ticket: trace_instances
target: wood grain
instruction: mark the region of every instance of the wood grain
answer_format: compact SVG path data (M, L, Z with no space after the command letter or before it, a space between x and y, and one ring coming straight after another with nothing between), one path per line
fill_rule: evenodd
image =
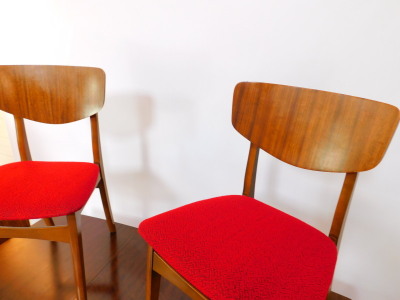
M349 206L352 196L356 182L358 173L347 173L344 181L337 205L335 211L329 234L329 236L334 243L339 247L341 235L342 229L346 219Z
M110 235L104 220L86 216L82 216L83 255L84 255L88 300L145 300L145 275L147 246L138 233L136 228L116 223L117 234ZM75 298L75 287L71 253L68 245L63 243L55 243L41 240L21 239L11 239L0 246L0 299L8 300L15 299L46 300L70 300ZM163 278L160 290L160 300L189 300L190 298ZM55 223L59 226L66 225L65 217L55 218ZM33 226L44 226L42 221Z
M97 68L58 66L0 66L0 109L14 115L17 134L18 147L22 161L32 160L24 123L24 119L50 124L63 124L90 117L91 123L93 154L94 162L99 165L100 171L98 183L110 233L116 231L109 202L101 154L98 119L96 114L103 108L105 92L105 75L103 70ZM87 295L82 250L82 241L79 223L79 212L67 216L68 224L64 226L54 226L53 221L49 218L44 221L51 227L37 228L29 228L28 220L14 222L16 226L23 224L28 228L0 227L0 238L24 238L39 239L69 243L71 248L78 299L85 300ZM0 226L13 224L0 221Z
M257 169L259 152L259 148L252 143L251 143L249 152L244 181L243 195L251 197L254 197Z
M398 124L399 116L399 111L396 107L383 103L351 96L315 90L273 84L244 82L237 85L234 92L232 122L237 131L256 145L273 156L289 164L306 169L333 172L342 172L346 173L366 171L375 167L381 160L388 146Z
M29 119L34 121L52 124L59 124L72 122L86 118L100 111L104 103L105 89L105 75L103 70L97 68L66 66L24 66L0 66L0 109L21 118Z
M259 149L262 149L276 158L294 166L309 170L346 173L345 179L334 215L329 236L336 245L338 245L358 173L374 168L382 159L398 125L399 119L399 111L396 107L383 103L351 96L315 90L273 84L243 82L236 85L233 98L232 123L236 130L251 142L245 174L243 195L254 197ZM150 248L148 262L148 300L156 300L160 275L173 283L193 299L208 299L179 274L160 256ZM326 299L349 299L331 291ZM157 288L152 288L152 281L157 281ZM252 247L255 245L243 245L243 247ZM229 276L228 273L220 276Z
M100 180L97 186L99 188L102 202L109 230L111 233L115 233L116 230L112 213L110 204L109 199L108 191L106 183L104 167L102 156L100 138L100 133L98 115L97 113L90 117L91 126L92 148L94 162L99 166L100 172Z
M87 298L84 267L83 263L82 244L80 226L79 218L80 212L74 213L67 216L67 225L44 227L35 228L37 227L0 227L0 238L18 238L37 239L55 242L62 242L70 244L73 259L74 271L76 286L76 294L79 300L86 300Z
M99 68L66 66L36 66L32 65L26 66L21 65L17 66L7 65L9 66L0 66L0 109L14 115L19 153L22 161L32 160L24 122L24 118L39 122L51 124L63 124L90 117L93 153L93 159L100 169L100 181L98 185L110 233L116 232L108 194L101 152L99 126L97 113L103 108L105 93L105 72ZM15 226L30 226L27 220L14 222ZM0 222L0 226L6 223ZM51 225L50 219L47 223Z
M178 273L167 263L154 251L151 248L149 253L153 258L153 268L152 266L153 271L159 274L175 285L187 295L192 299L197 300L204 300L208 299L197 289L187 281ZM156 295L150 298L146 300L155 300L157 299ZM153 291L152 295L154 295L156 291ZM155 275L158 276L160 275Z

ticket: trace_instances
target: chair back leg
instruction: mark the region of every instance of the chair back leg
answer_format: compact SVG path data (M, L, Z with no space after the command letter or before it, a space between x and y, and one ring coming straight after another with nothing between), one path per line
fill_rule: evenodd
M107 188L105 184L104 178L104 174L101 174L102 178L98 186L98 187L100 191L101 198L105 214L107 223L110 233L115 233L116 229L111 210L109 200Z
M45 218L43 219L46 225L49 226L55 226L55 224L52 218Z

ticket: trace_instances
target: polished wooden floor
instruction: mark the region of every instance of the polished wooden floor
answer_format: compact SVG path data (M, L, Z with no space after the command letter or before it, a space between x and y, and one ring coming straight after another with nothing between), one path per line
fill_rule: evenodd
M135 228L117 223L117 232L114 236L109 234L105 221L95 218L82 216L82 231L88 295L89 300L128 299L141 300L145 299L145 281L146 245ZM62 243L24 239L11 239L0 245L0 300L44 300L49 299L54 300L75 299L75 286L69 245ZM160 300L188 300L189 298L176 288L163 280Z
M82 221L83 242L87 284L89 300L122 300L126 299L139 300L145 299L145 281L146 245L135 228L124 225L117 224L117 234L110 235L104 220L83 216ZM54 300L75 299L75 287L69 245L62 243L24 239L10 239L0 245L0 300L44 300L49 299ZM161 285L160 300L190 300L180 290L163 280ZM330 300L347 299L335 294L331 294ZM58 219L56 223L63 222Z

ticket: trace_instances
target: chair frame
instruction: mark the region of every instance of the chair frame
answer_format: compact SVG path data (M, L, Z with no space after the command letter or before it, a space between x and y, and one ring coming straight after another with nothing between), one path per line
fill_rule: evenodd
M264 83L256 83L242 82L237 85L235 89L232 114L232 122L237 131L250 141L250 146L244 180L243 196L254 197L259 151L261 149L281 160L290 164L306 169L329 172L345 173L345 177L337 204L328 237L340 248L341 235L357 179L358 172L373 169L381 160L399 123L399 111L396 107L380 102L344 95L308 89ZM313 152L307 157L291 157L291 154L281 154L287 152L284 143L277 143L270 147L271 143L260 138L264 133L263 123L257 119L258 103L246 104L241 107L243 98L250 97L257 98L268 97L269 94L281 101L284 95L291 99L303 98L307 101L314 98L319 99L325 97L335 105L337 110L349 106L346 102L351 101L357 107L353 110L370 108L361 107L367 102L370 104L375 103L383 109L381 118L378 122L384 123L385 132L381 132L382 144L378 147L377 152L360 158L364 162L359 164L353 158L353 163L338 165L332 164L325 158L319 161L311 161L314 153L311 144L305 151ZM209 299L181 276L149 245L148 252L146 280L146 300L157 300L159 295L160 283L161 276L168 280L193 299L198 300ZM272 129L280 134L287 133L288 126L281 124ZM358 130L352 138L357 138L368 133L368 128ZM252 116L247 119L243 118L242 109ZM342 121L347 126L354 126L350 119ZM340 140L341 145L348 146L353 142ZM312 123L310 131L315 130L320 124ZM274 148L282 147L278 151ZM359 147L358 152L363 153ZM248 112L253 109L253 114ZM266 117L263 115L258 118Z
M103 108L105 92L105 75L103 70L97 68L60 66L0 66L0 86L7 87L0 90L0 109L14 115L17 140L21 161L32 161L25 127L24 118L48 124L63 124L90 117L91 140L94 163L99 166L99 175L96 185L99 189L110 233L115 233L116 229L110 206L101 152L98 113ZM4 226L0 223L0 238L28 238L70 243L71 248L78 299L86 299L87 297L83 256L80 215L81 211L67 215L67 226L56 226L51 218L44 218L46 227L30 227L29 220L3 221ZM50 114L44 110L50 106L52 113ZM64 89L64 80L70 89ZM41 109L34 111L32 107ZM81 98L88 101L83 102Z
M0 227L0 236L3 238L24 238L45 240L57 242L64 242L70 244L74 271L74 275L77 287L77 295L79 300L83 300L87 299L87 293L85 275L81 228L81 216L80 212L73 213L66 216L67 220L67 225L61 226L37 227Z

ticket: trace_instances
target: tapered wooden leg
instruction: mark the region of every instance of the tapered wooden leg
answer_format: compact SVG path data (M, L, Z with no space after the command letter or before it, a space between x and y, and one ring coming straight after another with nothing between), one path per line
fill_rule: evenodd
M43 219L46 225L49 226L55 226L55 224L52 218L45 218Z
M90 118L92 137L92 145L94 162L99 166L100 174L100 180L97 186L100 190L101 197L106 218L110 233L115 233L116 230L110 206L107 188L105 181L105 177L103 165L102 160L100 140L99 129L98 115L94 113Z
M103 174L102 175L102 179L99 184L98 187L99 188L103 206L107 222L107 223L110 233L115 233L116 229L111 210L109 200L107 188L105 184Z
M70 235L70 239L71 251L73 260L74 270L75 279L77 287L78 300L87 300L86 284L84 266L83 251L82 244L82 240L80 226L80 216L79 212L74 214L67 215L67 219Z
M147 262L146 281L146 300L158 300L159 296L160 284L161 276L157 272L153 271L153 249L149 245L148 250Z

